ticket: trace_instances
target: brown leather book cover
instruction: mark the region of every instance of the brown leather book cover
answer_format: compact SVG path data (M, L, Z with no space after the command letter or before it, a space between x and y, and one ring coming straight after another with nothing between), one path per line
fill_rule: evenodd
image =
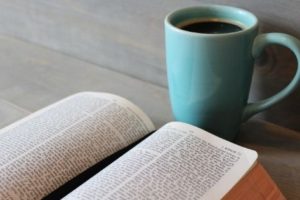
M256 163L254 167L238 182L238 184L233 187L226 195L223 199L224 200L284 200L286 199L281 192L275 183L260 163Z

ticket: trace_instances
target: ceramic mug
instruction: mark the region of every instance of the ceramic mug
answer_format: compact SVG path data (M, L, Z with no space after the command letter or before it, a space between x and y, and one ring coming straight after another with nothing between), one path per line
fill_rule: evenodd
M184 8L170 13L165 19L165 36L166 54L169 94L173 113L176 120L186 122L197 126L228 140L233 140L238 132L241 123L245 121L255 114L264 110L270 107L284 98L292 92L299 83L300 77L300 73L299 66L293 80L282 90L273 96L261 101L254 103L248 103L248 99L253 71L254 60L259 56L267 45L274 44L278 44L289 48L295 55L300 64L300 41L289 35L281 33L270 33L258 35L258 21L255 15L245 10L233 7L217 5L203 5L203 6ZM235 32L223 33L203 33L187 31L180 28L181 24L196 20L209 21L216 21L232 23L240 26L241 30Z

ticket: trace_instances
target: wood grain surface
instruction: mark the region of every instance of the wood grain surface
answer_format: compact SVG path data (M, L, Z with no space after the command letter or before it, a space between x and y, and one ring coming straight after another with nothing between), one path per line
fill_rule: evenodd
M0 33L19 38L23 40L43 46L80 59L93 64L126 74L133 77L153 83L160 86L167 87L164 48L163 20L167 13L179 8L210 3L230 5L247 9L257 15L260 20L261 32L285 32L300 38L300 29L298 25L300 16L300 0L267 0L263 1L255 0L251 1L235 0L188 0L184 1L176 0L169 1L156 0L150 1L124 0L55 0L51 1L43 0L0 0ZM286 86L295 72L296 62L291 52L284 48L272 46L268 49L256 69L249 101L255 101L270 96ZM256 117L296 130L300 132L300 104L300 89L298 88L292 95L268 111L261 114Z
M113 93L129 99L142 108L151 118L158 128L167 122L172 120L171 111L168 98L167 90L168 89L109 70L98 65L94 65L72 57L64 55L58 52L22 41L0 35L0 94L0 117L4 117L0 121L3 121L3 125L14 122L18 118L37 110L76 92L85 91L97 91ZM6 105L10 103L11 106Z
M36 45L5 36L0 36L0 104L1 127L14 122L30 113L42 108L69 95L82 91L92 91L109 92L121 95L132 101L139 106L150 116L157 128L172 120L172 116L168 98L168 89L115 72L100 66L92 64L70 56ZM262 120L251 120L241 126L241 130L235 142L241 145L248 147L257 151L259 155L259 160L269 173L278 185L287 199L296 200L300 198L300 133Z
M171 120L172 116L168 98L165 63L164 58L164 43L163 20L167 13L179 8L207 3L214 3L238 6L249 10L260 18L261 32L285 32L300 38L299 17L300 0L254 0L250 1L236 0L188 0L184 1L176 0L156 0L150 1L124 0L51 0L0 0L0 34L5 35L0 37L0 107L1 127L30 113L73 93L88 90L112 92L130 99L148 113L158 127ZM300 190L300 89L298 88L292 95L269 110L256 116L256 120L251 120L243 125L239 137L236 142L254 149L258 151L260 161L278 185L288 199L300 199ZM249 101L255 101L268 97L286 86L295 73L297 63L292 53L285 48L271 45L257 62Z

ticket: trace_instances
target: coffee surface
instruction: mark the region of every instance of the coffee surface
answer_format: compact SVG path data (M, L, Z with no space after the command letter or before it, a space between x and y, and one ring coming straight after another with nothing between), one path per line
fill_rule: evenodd
M213 21L200 21L196 22L193 22L189 24L184 25L180 27L179 28L187 31L199 33L211 34L215 34L228 33L240 31L242 30L242 28L234 24L229 23L225 22Z

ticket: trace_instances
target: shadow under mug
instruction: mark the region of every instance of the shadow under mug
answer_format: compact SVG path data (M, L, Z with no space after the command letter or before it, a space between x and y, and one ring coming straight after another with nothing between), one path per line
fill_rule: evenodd
M248 103L248 99L253 71L254 60L259 56L267 45L274 44L278 44L289 48L295 55L299 64L300 60L300 42L295 38L289 35L281 33L270 33L258 35L258 21L255 15L245 10L233 7L217 5L206 5L202 6L185 8L170 13L165 19L165 34L166 56L169 93L173 114L177 120L192 124L211 132L227 140L233 140L238 132L241 123L247 120L253 115L270 107L284 98L292 92L299 83L300 77L300 71L298 67L295 75L291 82L282 90L273 96L255 103ZM242 30L235 32L211 34L186 31L178 27L181 24L190 21L197 21L202 20L224 21L235 24L239 24Z

